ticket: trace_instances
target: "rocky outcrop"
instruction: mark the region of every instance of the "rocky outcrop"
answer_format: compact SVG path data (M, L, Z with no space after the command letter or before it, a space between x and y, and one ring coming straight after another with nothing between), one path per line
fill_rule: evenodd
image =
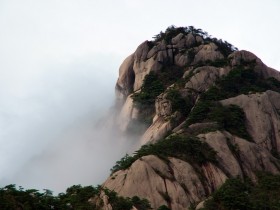
M256 171L267 171L275 174L279 173L280 165L280 161L272 156L269 151L261 146L235 136L227 132L216 131L205 134L200 134L199 138L203 141L207 142L217 153L217 165L210 163L203 164L199 173L190 163L176 158L169 157L167 162L153 155L145 156L134 162L131 167L125 170L121 170L111 175L104 183L104 187L114 190L120 195L127 197L131 197L136 195L142 198L147 198L155 209L162 205L166 205L176 210L187 209L191 203L197 203L205 198L225 182L227 178L239 176L242 177L247 176L256 181Z
M224 43L220 40L208 38L192 29L189 33L180 32L171 37L164 33L161 39L152 42L146 41L139 46L135 52L124 61L120 68L120 74L116 87L117 93L122 102L122 107L118 121L120 129L125 132L128 126L132 120L140 120L141 106L136 107L133 101L133 94L140 92L145 76L152 72L156 75L167 74L165 70L175 66L180 67L182 75L171 86L168 81L164 86L165 90L155 98L149 116L152 122L143 133L139 140L141 144L152 144L169 135L196 136L203 142L207 143L216 153L216 162L207 162L199 166L191 162L170 156L162 159L154 155L147 155L136 160L131 166L124 170L120 170L112 174L106 181L103 186L115 191L121 195L131 197L136 195L142 198L147 198L155 209L164 204L172 209L186 209L192 204L197 204L206 199L229 178L236 177L250 177L253 181L257 181L256 173L261 170L275 174L280 174L280 84L274 81L280 81L280 72L268 67L253 53L244 50L238 51L232 49L228 43ZM245 115L245 127L252 138L247 140L230 133L219 124L218 120L212 120L208 117L192 124L188 124L190 117L199 101L203 99L204 93L212 87L219 84L232 70L250 70L263 81L275 82L273 91L268 89L262 92L250 91L240 95L236 94L237 90L233 90L233 97L222 100L218 99L212 102L223 106L236 105L242 109ZM195 109L197 115L203 114L207 108L200 104L202 109ZM172 90L177 91L173 98L167 96ZM179 106L184 103L186 112L182 111Z
M110 203L109 202L109 198L104 192L103 190L100 195L100 197L102 200L103 206L103 210L113 210L113 209Z
M184 66L192 62L193 60L188 53L182 52L185 50L198 44L202 44L202 41L197 37L191 34L185 35L179 34L174 38L172 40L172 45L169 45L163 42L158 43L151 48L148 40L141 44L134 53L127 58L125 60L120 67L120 74L116 86L116 92L117 96L123 103L119 119L121 131L125 131L129 123L133 119L137 119L137 110L133 105L130 93L134 91L139 91L143 83L144 77L152 71L155 72L159 72L163 65L169 62L174 62L174 65ZM186 85L186 89L195 89L198 91L203 91L213 84L216 79L226 74L230 70L226 68L217 68L209 66L197 68L194 71L194 75ZM163 119L160 112L166 112L166 107L160 105L166 102L161 100L163 99L159 97L156 101L156 111L154 117L153 123L142 136L141 141L145 143L149 141L154 141L165 136L173 127L167 121L167 116ZM222 57L221 53L217 50L217 46L213 44L207 44L195 49L198 51L195 58L195 63L207 61ZM215 52L214 58L212 50ZM168 113L169 117L173 113ZM181 53L176 52L178 51L182 51Z
M258 145L262 146L270 151L274 149L275 150L280 151L280 118L279 114L280 108L280 93L275 92L270 90L263 93L258 93L247 95L240 95L236 97L227 99L220 102L224 105L234 104L239 106L244 110L246 117L246 126L249 133L252 137L253 141Z
M182 210L188 208L190 204L198 201L206 196L206 190L211 190L204 187L200 179L198 174L196 174L195 169L188 163L175 158L169 158L169 163L163 161L156 156L150 155L151 156L146 156L136 161L129 169L117 172L107 179L103 186L116 191L120 195L128 197L135 195L140 197L149 199L153 208L157 208L162 205L168 206L174 209ZM222 184L226 177L218 168L211 164L208 164L204 169L205 176L217 187Z
M152 123L142 136L140 140L141 144L145 144L149 142L154 142L164 137L166 133L167 133L172 130L173 127L171 122L171 118L174 117L174 118L179 117L175 115L171 116L173 112L172 111L172 106L171 101L166 98L167 94L162 94L156 98L155 106L156 112Z
M194 59L193 64L201 63L205 63L207 61L213 61L221 59L224 59L224 57L220 51L219 51L217 46L213 43L209 43L211 44L201 45L199 46L197 50L198 51L195 56Z
M234 67L247 64L250 65L250 64L254 66L254 70L259 73L259 75L265 78L267 78L272 77L278 79L276 80L280 80L280 72L276 71L276 70L266 66L257 56L250 52L245 50L240 50L242 51L238 51L234 52L228 57L230 61L231 66Z
M218 160L220 166L226 174L230 177L234 177L238 176L242 177L246 176L252 178L254 181L256 178L255 173L258 171L265 171L275 173L279 173L279 160L273 157L267 149L261 146L230 134L231 133L218 131L204 134L200 134L199 137L205 141L217 152L217 156Z
M133 54L129 56L124 60L119 69L119 77L116 86L116 93L117 99L124 100L125 100L125 98L130 92L135 80L135 74L133 70L134 56L134 54Z
M227 75L230 70L229 68L218 68L211 66L204 66L196 68L193 72L193 76L190 79L185 85L185 88L188 89L194 90L197 92L201 92L205 91L211 86L215 83L215 81L223 76Z
M152 71L158 71L161 67L160 61L163 59L158 53L149 52L150 51L158 52L154 48L150 49L148 40L146 41L140 45L134 53L125 59L121 65L119 70L120 74L116 85L116 89L117 95L121 98L125 99L131 92L138 90L142 86L143 80L147 74L148 74ZM148 53L150 57L148 59Z
M217 47L214 43L203 44L203 38L200 36L196 36L192 34L184 35L181 33L172 39L172 44L168 44L163 41L157 43L153 43L148 41L143 42L136 50L133 54L127 57L121 65L119 71L119 77L116 86L116 91L119 98L126 98L131 92L139 90L142 86L143 80L147 74L148 74L152 71L156 72L160 70L166 63L172 64L180 66L185 66L191 63L195 64L208 61L213 61L217 59L223 59L224 57Z

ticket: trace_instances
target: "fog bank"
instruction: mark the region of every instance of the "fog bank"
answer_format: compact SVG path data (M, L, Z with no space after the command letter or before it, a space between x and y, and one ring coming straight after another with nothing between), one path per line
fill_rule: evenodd
M2 185L13 183L30 188L47 188L59 192L74 184L94 185L101 184L109 173L110 167L124 154L130 150L130 144L125 144L110 124L106 124L106 120L112 116L114 101L114 87L116 79L116 75L111 74L111 69L118 68L106 62L113 57L99 56L99 60L83 60L66 65L54 64L45 71L41 71L33 81L33 84L25 84L20 80L16 83L21 86L20 91L5 97L2 92L0 123L1 121L1 147L0 152L1 156L0 163L1 172L0 183ZM98 122L102 119L102 123Z

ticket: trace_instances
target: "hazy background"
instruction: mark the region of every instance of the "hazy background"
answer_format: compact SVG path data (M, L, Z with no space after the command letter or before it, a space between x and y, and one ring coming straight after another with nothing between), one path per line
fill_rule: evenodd
M109 115L108 111L114 102L114 87L118 74L118 68L125 57L134 52L138 45L171 25L182 26L193 25L229 42L241 49L252 51L271 67L280 69L279 48L280 24L280 0L237 0L233 1L217 0L172 0L45 0L0 0L0 187L12 183L28 188L49 189L59 192L74 184L95 185L102 183L107 176L112 165L130 149L132 144L119 139L112 129L94 126L102 116Z

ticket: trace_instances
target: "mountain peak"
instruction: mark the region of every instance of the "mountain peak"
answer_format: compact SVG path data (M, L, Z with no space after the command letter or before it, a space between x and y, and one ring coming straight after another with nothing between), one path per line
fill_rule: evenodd
M135 155L122 160L115 168L111 177L103 185L125 196L136 195L150 200L153 207L157 208L163 204L172 209L184 209L207 198L224 183L227 179L235 177L257 179L257 171L264 171L278 174L280 169L279 153L280 149L280 123L279 118L280 102L280 72L268 67L253 53L243 50L239 50L228 42L213 38L202 30L191 27L176 27L172 26L154 37L154 41L145 41L124 61L120 68L116 89L118 98L122 106L118 121L120 129L124 132L137 133L141 136L139 140L143 147L138 150ZM206 150L215 152L215 161L206 158L202 165L190 157L200 154L197 158L208 157Z

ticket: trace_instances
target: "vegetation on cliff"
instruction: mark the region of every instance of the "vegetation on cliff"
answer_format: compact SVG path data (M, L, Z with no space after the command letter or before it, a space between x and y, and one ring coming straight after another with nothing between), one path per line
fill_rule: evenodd
M207 162L211 162L216 163L216 154L214 150L206 143L201 141L195 137L189 137L174 135L167 138L159 141L153 144L148 144L144 145L131 156L127 155L120 160L116 162L116 165L112 167L111 172L113 173L117 171L126 169L131 166L133 162L140 158L144 156L151 155L155 155L164 160L168 161L168 157L173 157L190 162L190 163L200 165Z
M230 71L229 74L216 81L215 85L214 85L206 92L202 94L202 99L207 100L212 100L216 101L234 97L241 94L246 94L259 92L263 92L267 90L272 90L280 93L280 82L274 78L265 79L260 75L259 75L251 68L244 68L244 66L238 66ZM254 65L254 63L251 64Z
M248 210L276 210L280 209L280 175L274 175L266 173L258 173L258 181L259 182L255 183L248 179L243 180L237 177L237 178L228 179L217 191L213 193L210 199L205 202L205 206L202 210L233 210L237 209Z
M191 34L193 35L202 37L206 43L214 42L219 48L220 51L226 56L227 56L234 51L238 49L231 44L226 41L224 41L220 39L214 38L205 31L202 31L204 30L198 28L198 29L193 26L185 27L176 27L172 25L165 30L165 32L162 32L162 31L158 34L154 36L154 42L157 42L164 41L168 44L171 44L172 38L176 37L177 35L181 33L185 35Z

